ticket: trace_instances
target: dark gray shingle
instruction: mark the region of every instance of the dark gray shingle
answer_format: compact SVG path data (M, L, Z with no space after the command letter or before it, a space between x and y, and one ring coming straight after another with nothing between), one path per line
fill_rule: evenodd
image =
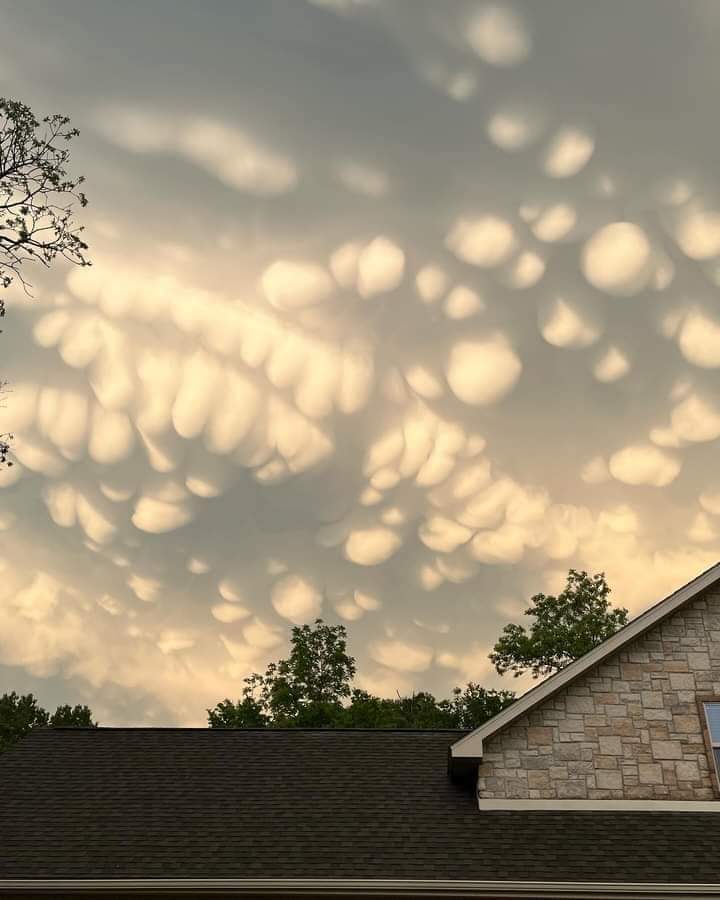
M466 880L720 882L720 815L712 813L478 812L475 797L447 780L447 749L465 732L164 729L37 729L0 758L0 878L103 878L134 877L459 879Z

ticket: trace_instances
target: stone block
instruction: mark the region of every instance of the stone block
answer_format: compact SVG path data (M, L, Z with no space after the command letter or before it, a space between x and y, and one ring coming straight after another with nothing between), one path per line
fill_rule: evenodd
M635 724L631 718L615 718L612 722L612 732L616 735L627 737L631 737L635 736Z
M619 771L601 770L597 770L596 775L597 787L600 789L613 790L622 790L622 775Z
M695 677L693 673L670 673L669 677L670 683L671 690L693 691L695 687Z
M671 741L655 740L651 742L651 748L653 757L658 760L667 759L675 760L682 759L682 745L676 741Z
M568 762L568 773L570 778L577 777L583 775L588 775L593 773L594 769L593 761L583 761L572 761Z
M527 737L528 747L535 747L539 745L548 745L553 743L553 729L550 727L544 727L540 726L532 727L532 726L527 729Z
M627 786L624 791L626 799L653 799L654 793L654 788L650 785L640 785L636 786Z
M700 772L698 764L696 761L688 760L684 760L675 762L675 772L676 776L679 781L700 781Z
M651 691L643 690L641 693L641 701L644 708L662 708L664 705L664 699L663 694L659 691Z
M528 799L529 792L529 788L527 779L520 777L514 778L506 778L506 796L510 799Z
M710 660L708 652L688 652L687 659L690 670L694 672L701 671L706 671L710 669Z
M644 784L655 785L664 783L662 767L657 764L640 764L638 768L639 784Z
M548 771L528 771L528 785L530 789L542 789L550 787L550 779Z
M557 752L557 758L562 761L577 760L581 760L581 748L579 744L563 744L558 747Z
M568 713L592 714L595 710L594 699L590 696L579 696L570 694L566 698L566 705Z
M666 659L662 666L667 673L685 673L689 672L688 662L685 660L680 660ZM668 655L670 655L672 651L670 649Z
M602 755L611 756L622 756L622 745L621 738L618 736L600 735L599 738L599 750Z
M701 725L698 715L675 715L672 719L672 726L674 731L685 734L701 734Z
M585 780L568 780L557 783L557 795L559 799L585 799L587 796L587 786Z
M619 702L618 694L613 692L599 691L593 693L596 704L604 704L617 705Z
M651 721L670 721L672 717L670 710L663 708L644 708L643 715L646 720Z

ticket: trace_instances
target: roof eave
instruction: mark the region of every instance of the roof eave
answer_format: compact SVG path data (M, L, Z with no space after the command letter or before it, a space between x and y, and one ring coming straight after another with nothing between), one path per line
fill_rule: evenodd
M720 884L596 882L467 881L358 879L149 879L0 879L0 895L4 897L25 895L86 896L130 895L140 896L203 896L284 897L307 895L329 897L364 896L379 898L388 897L421 897L516 898L520 900L540 900L554 898L609 900L620 898L652 898L656 900L681 897L690 900L707 900L720 897Z

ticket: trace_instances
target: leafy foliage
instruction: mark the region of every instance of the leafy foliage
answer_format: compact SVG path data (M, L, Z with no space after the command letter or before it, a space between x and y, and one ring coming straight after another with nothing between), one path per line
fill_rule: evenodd
M228 698L217 707L217 712L208 711L211 727L260 727L272 724L276 727L326 727L336 720L342 711L342 700L351 694L350 683L355 674L355 662L346 652L346 629L342 626L329 626L317 619L313 627L307 625L292 627L291 648L290 657L268 665L264 675L255 673L245 679L242 700L234 705Z
M38 704L32 693L20 696L14 691L9 694L5 693L0 698L0 753L5 751L36 727L57 726L97 727L97 723L92 723L92 713L88 707L79 705L72 707L68 705L58 706L52 716Z
M610 591L603 572L589 577L587 572L570 569L565 589L557 596L539 593L531 598L531 605L524 614L535 618L528 631L522 625L510 624L505 627L489 657L500 674L512 671L516 678L528 670L537 677L558 671L608 638L628 622L628 610L623 608L613 608L608 599Z
M90 265L83 252L89 247L79 236L83 229L73 222L73 205L76 200L84 207L88 199L78 188L85 177L68 178L66 167L69 157L69 148L65 145L80 133L77 128L67 128L70 118L57 114L45 117L41 125L28 106L20 102L0 97L0 231L0 285L7 288L17 275L27 292L28 285L21 272L23 264L29 261L38 261L47 267L59 253L69 261L83 266Z
M420 692L409 697L379 698L352 686L356 660L347 654L345 626L329 626L318 618L312 626L293 627L290 657L268 665L264 675L256 673L246 678L242 698L234 703L227 698L208 711L209 726L215 728L286 728L291 727L342 728L408 728L425 729L474 728L513 701L514 692L487 690L471 683L465 689L455 688L452 700L438 700L429 692Z
M0 288L7 288L17 276L27 295L31 286L24 277L23 270L26 263L36 261L48 268L58 255L75 264L83 266L92 265L85 255L88 246L81 237L82 227L77 226L73 218L75 201L83 207L89 202L80 188L84 177L69 178L66 167L69 159L68 142L79 134L78 128L69 128L69 117L56 114L38 121L28 106L18 101L0 97ZM0 434L0 466L13 464L8 460L13 434ZM0 296L0 318L5 316L5 302Z

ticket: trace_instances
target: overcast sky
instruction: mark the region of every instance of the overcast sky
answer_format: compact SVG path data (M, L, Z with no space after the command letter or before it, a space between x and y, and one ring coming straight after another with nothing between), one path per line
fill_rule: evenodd
M1 0L0 94L29 103L38 116L62 111L82 130L72 145L72 173L85 175L90 206L80 212L94 267L27 271L36 299L11 288L1 339L1 376L12 382L0 426L15 433L16 466L0 473L0 691L33 692L42 705L88 703L102 725L206 725L206 708L240 695L243 678L287 652L290 626L322 618L346 625L361 687L388 696L425 688L442 696L471 679L496 688L529 686L495 674L486 656L506 622L519 621L532 593L562 589L569 567L607 574L614 602L637 614L720 558L720 170L720 5L714 0L539 0L498 3L457 0Z

